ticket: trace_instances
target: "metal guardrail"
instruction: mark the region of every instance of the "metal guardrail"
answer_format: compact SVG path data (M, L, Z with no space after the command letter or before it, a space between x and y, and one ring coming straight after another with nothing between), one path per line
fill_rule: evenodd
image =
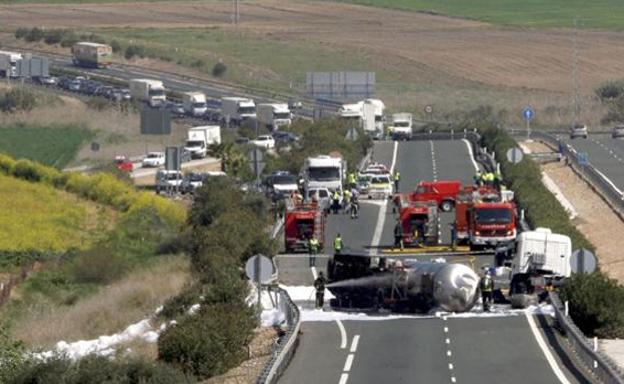
M294 354L299 341L298 336L300 329L300 314L299 310L285 290L277 288L278 298L278 305L282 305L286 316L286 321L287 327L286 332L273 352L271 358L265 366L257 381L257 384L270 384L277 383L278 379L285 371Z
M564 156L567 160L572 169L592 187L610 206L620 217L624 219L624 195L598 170L590 164L585 165L578 162L577 152L572 146L564 142L560 139L548 133L536 131L531 131L531 138L542 141L554 148ZM520 134L525 135L526 131L511 130L512 135L516 135Z
M556 318L562 330L578 357L592 374L603 383L608 384L624 384L624 373L618 368L617 364L601 351L597 350L597 346L594 341L586 337L566 314L564 305L556 292L549 292L550 300L554 309Z

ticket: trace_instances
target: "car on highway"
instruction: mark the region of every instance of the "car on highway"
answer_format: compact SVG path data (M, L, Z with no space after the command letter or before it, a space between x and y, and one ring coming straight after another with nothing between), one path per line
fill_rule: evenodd
M79 91L82 83L85 78L83 77L75 77L77 78L69 77L65 77L61 79L59 83L60 87L66 90L70 91L75 92Z
M624 125L618 125L614 127L612 131L612 138L624 138Z
M58 80L56 77L50 76L34 76L32 79L36 84L48 86L52 86L57 85Z
M277 131L272 133L272 136L276 142L280 142L288 144L291 144L296 143L300 141L300 137L296 134L291 132L283 131Z
M391 177L386 174L381 175L377 175L371 176L370 181L368 187L368 197L378 199L385 199L391 197L393 194L393 183Z
M587 125L583 124L575 123L570 129L570 138L573 139L581 137L585 139L589 138L588 137L588 130Z
M182 183L180 185L180 189L181 193L193 193L196 189L201 188L206 180L212 177L219 177L226 176L226 173L221 171L213 171L209 172L191 172L184 176Z
M322 210L328 212L331 204L331 198L332 194L328 188L307 188L304 198L306 201L310 201L317 202Z
M120 171L127 172L131 172L134 170L134 166L133 162L129 160L126 156L122 155L117 155L114 160L115 165Z
M356 186L357 191L361 194L363 195L367 195L369 191L370 183L372 175L363 174L359 174L357 179Z
M260 135L255 139L250 141L250 144L260 148L271 149L275 147L275 140L272 136L268 135Z
M155 187L157 195L165 191L174 191L180 187L184 178L181 171L167 170L159 170L156 174L156 182Z
M268 195L272 197L275 200L279 200L291 195L294 192L299 190L299 187L297 177L286 171L278 171L273 174L269 176L265 179L265 185L267 189Z
M128 88L123 88L119 90L120 93L123 101L130 101L132 98L130 91Z
M182 103L178 103L171 101L167 101L164 108L170 111L172 115L182 117L180 116L184 116L186 112L185 111Z
M142 162L142 166L145 167L159 167L164 165L165 163L165 153L163 152L151 152L146 155Z

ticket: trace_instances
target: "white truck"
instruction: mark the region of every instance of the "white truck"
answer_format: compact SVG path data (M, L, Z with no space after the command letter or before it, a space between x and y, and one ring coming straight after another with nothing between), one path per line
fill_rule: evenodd
M145 102L152 107L158 107L165 104L166 100L165 88L162 81L147 79L131 79L129 82L129 87L132 98L141 101Z
M385 105L382 100L376 99L365 99L363 105L372 105L374 109L375 123L375 127L379 136L380 132L383 136L384 124Z
M257 104L257 118L260 124L265 125L268 129L277 130L282 126L289 126L292 122L292 115L287 103L278 103L276 104Z
M322 155L314 157L310 157L305 160L303 171L303 176L305 189L327 188L331 191L342 190L343 186L342 183L346 176L347 170L347 166L346 161L339 157L333 157L326 155Z
M363 116L363 102L360 102L352 104L343 104L341 108L339 109L338 113L338 117L343 120L350 122L359 127L361 123Z
M396 113L392 115L392 124L390 128L392 135L392 140L410 140L413 134L412 121L412 113Z
M221 139L220 126L199 126L197 127L193 127L189 129L186 143L184 148L189 152L192 158L205 158L207 155L209 145L221 143Z
M206 113L207 109L207 105L206 98L205 94L201 92L186 92L182 94L182 102L185 113L195 117L202 116Z
M0 77L9 78L13 78L18 77L17 68L17 63L23 59L22 55L20 53L5 51L0 51Z
M553 233L547 228L539 228L535 230L521 233L517 236L515 244L515 252L511 261L511 274L510 295L519 294L532 294L535 286L545 285L569 277L571 273L571 262L572 248L571 239L567 236Z
M222 97L221 102L221 113L225 120L240 125L245 119L256 119L256 107L255 102L251 99L239 97Z

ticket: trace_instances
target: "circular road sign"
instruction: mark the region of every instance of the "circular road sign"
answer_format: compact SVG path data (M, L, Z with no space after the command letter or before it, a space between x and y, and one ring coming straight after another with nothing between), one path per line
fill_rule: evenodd
M517 164L521 162L523 158L523 151L518 148L511 148L507 151L506 156L508 161L513 164Z
M431 114L433 111L433 109L431 105L426 105L424 109L427 114Z
M522 112L523 118L527 121L528 121L532 120L534 116L534 112L532 108L529 106L528 106L524 108Z
M263 255L254 255L248 259L245 266L245 270L247 277L251 280L255 282L259 282L262 284L267 284L271 282L274 272L274 267L272 261L267 257Z
M573 273L591 273L595 271L597 266L597 261L595 255L590 251L584 248L574 250L570 259L571 269Z

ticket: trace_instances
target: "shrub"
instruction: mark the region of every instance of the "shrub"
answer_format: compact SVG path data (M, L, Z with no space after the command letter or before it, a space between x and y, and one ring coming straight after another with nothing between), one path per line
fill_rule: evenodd
M227 71L227 68L225 64L221 62L217 62L214 66L212 70L212 75L215 77L222 77L224 76L226 71Z
M97 97L91 97L87 100L86 104L89 109L92 109L98 111L102 111L106 109L111 107L111 102L105 98L100 96L95 96Z
M53 184L55 180L61 179L59 170L49 167L24 159L21 159L14 163L12 175L25 180L37 182L42 181L51 184Z
M16 161L11 157L4 154L0 153L0 172L1 172L8 175L13 173L13 171Z
M24 355L25 349L23 343L13 340L9 337L8 332L2 327L0 327L0 382L5 383L12 377L14 376L23 364L25 358Z
M51 45L57 44L61 42L63 38L64 32L64 30L58 29L55 29L45 32L45 36L44 41L46 44Z
M29 30L28 28L19 28L15 31L14 35L16 39L21 39L25 37L28 34Z
M5 382L9 384L48 383L81 384L85 383L100 384L118 383L129 384L166 384L189 383L195 382L191 377L187 376L164 364L156 362L151 362L135 358L115 359L99 356L91 355L77 361L72 361L69 357L57 356L45 360L31 359L20 366Z
M106 246L97 246L89 250L82 252L74 260L69 267L69 271L73 281L77 283L108 284L120 278L126 273L130 266L127 260Z
M205 66L206 64L204 60L202 59L196 59L192 61L191 60L190 66L193 68L201 68Z
M0 109L4 112L27 111L31 111L36 106L37 102L34 92L28 89L21 87L16 87L7 91L4 95L0 96Z
M569 300L570 315L578 327L588 336L596 336L602 338L624 338L624 287L618 284L616 280L610 278L602 272L596 272L591 274L576 274L566 281L561 290L562 300Z
M130 60L136 56L141 57L139 58L144 58L146 55L145 51L146 51L144 46L136 45L130 45L126 48L124 56L127 60Z
M68 30L67 30L65 34L64 34L60 43L61 47L67 48L71 47L80 40L74 31Z
M611 81L602 85L596 90L596 94L603 103L611 101L619 98L624 96L624 81Z
M41 41L44 37L44 32L43 30L36 27L35 27L28 31L28 32L24 37L25 41L30 42L37 42Z
M116 40L112 40L114 41L111 41L110 45L112 49L113 53L117 53L121 52L122 48L121 44Z
M158 352L160 360L171 363L183 371L197 376L201 378L205 378L224 373L244 360L247 356L244 346L248 344L257 321L252 308L248 307L243 301L234 303L218 304L202 307L198 314L185 317L177 324L166 329L160 336L158 340Z

